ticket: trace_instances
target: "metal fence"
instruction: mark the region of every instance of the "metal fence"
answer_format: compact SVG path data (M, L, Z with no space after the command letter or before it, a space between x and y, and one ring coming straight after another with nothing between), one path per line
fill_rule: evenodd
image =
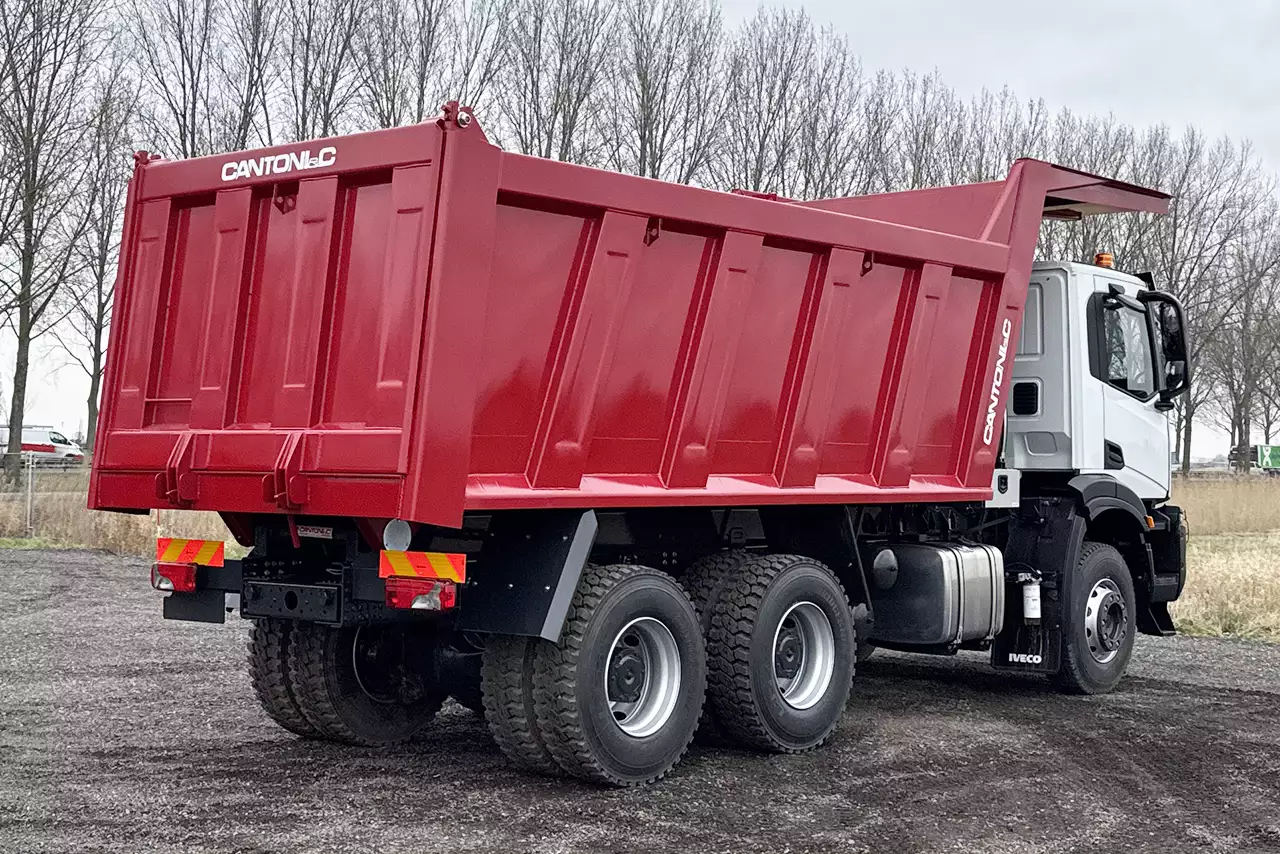
M11 538L39 538L42 529L58 522L65 523L84 510L88 484L88 466L84 463L49 459L32 454L22 454L16 458L0 454L0 536Z
M232 541L218 514L183 510L160 510L135 514L95 511L87 509L90 464L57 461L24 454L13 469L0 469L0 539L21 540L40 545L93 548L120 554L154 556L157 537L183 537Z

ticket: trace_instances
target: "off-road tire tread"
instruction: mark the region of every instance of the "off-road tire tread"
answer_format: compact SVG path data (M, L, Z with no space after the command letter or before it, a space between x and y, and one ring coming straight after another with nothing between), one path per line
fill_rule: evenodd
M800 560L822 567L840 591L847 604L847 595L838 578L824 565L813 559L797 555L761 555L742 565L738 583L723 593L715 607L708 639L708 676L707 697L722 731L730 738L741 745L773 753L801 754L816 750L828 741L838 725L838 719L824 736L811 746L801 749L788 748L777 743L762 723L751 690L751 640L752 630L769 587L780 573ZM851 656L850 667L850 691L856 670L856 656Z
M524 770L558 776L560 768L547 749L538 728L533 701L532 667L526 668L526 655L533 655L532 645L544 642L537 639L513 636L492 636L487 640L483 655L481 685L485 720L496 744L512 764Z
M670 580L670 576L656 569L635 565L618 564L585 568L570 605L559 644L541 644L535 652L535 708L538 726L550 755L565 773L578 778L611 786L630 787L650 784L661 779L682 760L692 740L692 736L666 769L644 780L624 780L610 773L594 756L586 739L581 714L575 702L574 679L582 654L586 631L594 612L611 589L628 578L641 575L650 575Z
M680 581L693 603L704 639L709 642L709 628L716 600L727 584L731 583L742 564L753 557L753 553L743 550L731 550L713 553L698 559L681 576ZM697 742L715 743L723 738L711 702L705 702L695 735Z
M295 629L290 646L289 667L300 709L309 722L326 738L355 746L384 747L407 742L417 733L408 733L397 739L370 739L361 735L348 725L334 704L327 685L328 674L325 663L326 628L300 623ZM428 718L434 716L443 704L443 694L434 693L434 706Z
M288 667L288 649L293 628L292 623L282 620L260 619L254 621L247 643L247 654L251 684L261 706L268 716L286 730L304 738L320 738L322 733L305 718L296 697Z
M1076 660L1070 653L1077 645L1074 630L1075 626L1074 603L1069 603L1067 609L1070 618L1064 621L1063 638L1059 671L1049 677L1052 682L1061 692L1078 695L1090 695L1104 693L1111 689L1097 690L1090 685L1087 674L1083 673ZM1121 553L1113 546L1104 542L1085 541L1082 546L1080 556L1074 569L1076 572L1095 554L1105 551L1111 551L1122 566L1127 566Z

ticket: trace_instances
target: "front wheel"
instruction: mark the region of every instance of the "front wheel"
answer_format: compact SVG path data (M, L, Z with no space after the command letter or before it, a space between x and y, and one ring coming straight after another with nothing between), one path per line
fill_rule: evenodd
M1073 581L1073 591L1062 635L1061 666L1053 681L1064 691L1080 694L1101 694L1111 691L1124 674L1131 656L1136 630L1135 597L1132 576L1122 556L1113 546L1094 542L1085 542Z

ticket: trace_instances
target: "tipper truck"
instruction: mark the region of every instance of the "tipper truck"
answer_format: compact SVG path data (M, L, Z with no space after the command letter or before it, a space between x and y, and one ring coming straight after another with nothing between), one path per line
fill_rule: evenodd
M222 542L161 538L150 575L168 619L223 622L229 612L248 620L251 683L267 715L297 736L373 746L396 745L428 727L448 696L483 715L500 749L519 768L621 786L654 782L676 765L699 728L756 751L798 754L827 742L845 710L857 662L879 647L936 655L984 649L996 669L1043 674L1067 692L1106 693L1124 674L1137 633L1173 635L1168 606L1185 584L1185 521L1170 499L1168 412L1191 378L1182 307L1146 274L1125 275L1106 263L1033 262L1042 219L1167 210L1166 194L1034 160L1018 160L1003 181L805 203L752 192L717 192L505 152L489 142L470 110L452 103L428 123L174 163L139 152L130 186L89 506L119 513L180 509L218 512L245 556L233 560Z

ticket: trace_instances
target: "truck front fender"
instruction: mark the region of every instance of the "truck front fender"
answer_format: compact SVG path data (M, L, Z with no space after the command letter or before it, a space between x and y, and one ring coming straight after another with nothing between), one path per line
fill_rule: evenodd
M1078 494L1086 513L1087 518L1094 520L1107 511L1115 509L1121 510L1132 516L1142 532L1147 529L1147 510L1143 502L1133 490L1118 481L1113 477L1103 474L1083 474L1072 478L1068 483L1069 487Z

